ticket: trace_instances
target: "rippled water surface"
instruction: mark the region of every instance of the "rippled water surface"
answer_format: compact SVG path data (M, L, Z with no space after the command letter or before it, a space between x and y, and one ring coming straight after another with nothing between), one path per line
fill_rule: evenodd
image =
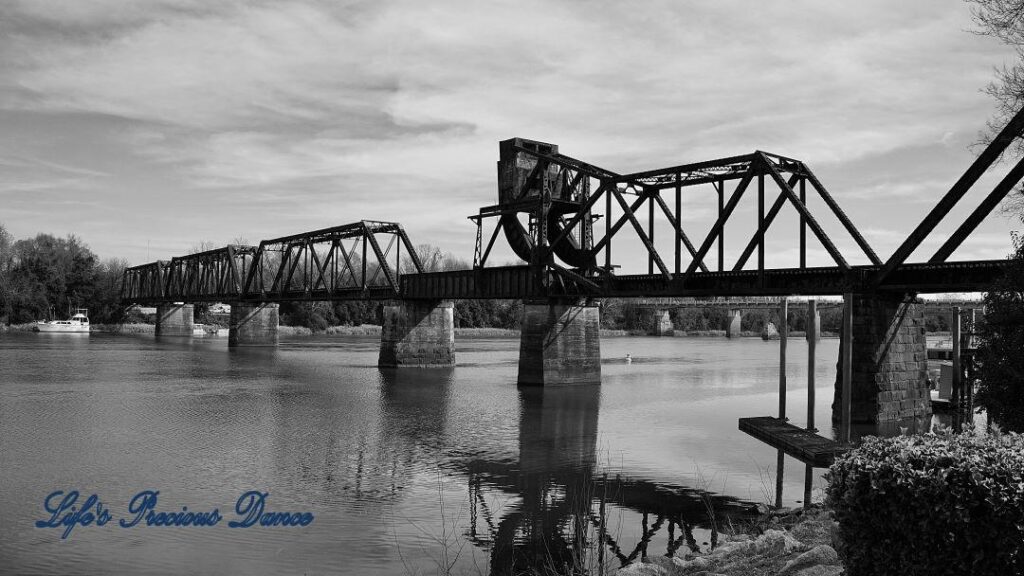
M643 554L681 553L711 545L716 525L760 502L775 502L777 451L737 430L737 418L777 413L779 343L752 339L623 337L602 339L603 382L599 387L519 390L516 385L518 339L459 338L456 369L389 371L375 367L379 343L373 338L322 337L285 340L278 349L228 349L226 339L156 340L149 336L5 334L0 340L0 574L434 574L452 563L456 574L502 573L510 567L568 557L585 542L612 567ZM97 495L116 519L105 526L79 526L63 541L59 530L35 528L33 522L46 518L42 500L53 490L74 490ZM220 511L227 519L215 527L115 527L133 495L144 489L159 490L159 510ZM313 512L316 520L308 527L227 529L235 502L247 490L269 491L268 510ZM789 416L797 426L806 422L807 343L793 338L789 344ZM830 403L839 341L825 339L818 344L816 421L830 435ZM794 506L804 498L804 464L785 458L782 503ZM821 498L821 470L814 470L812 496Z

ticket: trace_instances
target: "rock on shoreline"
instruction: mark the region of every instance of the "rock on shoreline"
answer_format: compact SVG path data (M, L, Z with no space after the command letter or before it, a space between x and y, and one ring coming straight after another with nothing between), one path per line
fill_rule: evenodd
M641 562L635 562L614 572L620 576L737 576L750 574L788 576L840 576L845 571L832 544L835 523L830 511L817 508L805 511L797 510L779 515L765 516L761 521L768 524L762 532L760 523L750 528L755 534L741 533L724 537L722 543L709 553L682 557L651 556Z

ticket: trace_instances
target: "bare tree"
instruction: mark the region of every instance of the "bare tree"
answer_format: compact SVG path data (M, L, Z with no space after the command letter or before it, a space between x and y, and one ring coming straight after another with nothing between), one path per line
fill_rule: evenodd
M1016 57L1012 65L1004 65L996 70L996 78L985 87L984 91L994 97L998 104L998 109L994 117L988 122L988 130L983 136L983 142L988 143L1024 105L1024 0L965 0L971 5L972 16L978 27L974 33L997 38L1015 50ZM1016 154L1024 154L1024 142L1018 140L1015 150Z
M471 269L472 265L469 261L455 256L449 252L444 252L439 248L431 244L425 243L416 246L416 251L422 264L424 272L431 272L461 270ZM403 263L403 270L413 270L412 265Z
M423 272L432 272L441 271L444 256L441 250L437 247L430 244L424 243L416 246L415 249L423 267Z
M987 123L987 129L981 133L978 145L987 145L1003 128L1024 105L1024 0L966 0L971 6L972 18L978 27L973 33L996 38L1014 49L1016 56L1012 64L1005 64L995 70L995 78L983 90L997 101L997 110ZM1003 206L1002 210L1008 215L1024 215L1024 186L1018 185ZM1024 155L1024 140L1018 138L1005 154Z
M223 247L209 240L205 240L193 245L188 249L188 254L195 254Z

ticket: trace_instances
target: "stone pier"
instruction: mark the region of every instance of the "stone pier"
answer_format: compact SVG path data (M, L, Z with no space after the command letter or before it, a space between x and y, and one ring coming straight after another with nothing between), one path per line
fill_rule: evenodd
M193 336L194 320L194 308L193 304L171 303L157 305L155 336L164 336L189 337Z
M903 294L877 293L855 295L853 299L851 419L853 423L881 423L901 420L930 417L931 405L927 381L927 360L923 310L916 304L903 304ZM838 421L841 395L841 358L838 366L833 407L833 419Z
M600 312L598 306L546 301L542 302L525 302L521 331L518 383L524 385L557 386L600 383L601 378L600 351Z
M279 305L275 303L268 303L260 304L235 302L231 305L228 347L251 346L276 346L278 343Z
M651 327L648 335L659 336L672 336L674 333L674 327L668 310L653 310L651 318Z
M378 367L449 367L455 365L454 314L452 301L420 301L408 300L395 305L386 305L383 309L383 322Z
M742 320L742 310L729 310L726 328L726 336L729 338L741 336L742 332L741 324Z

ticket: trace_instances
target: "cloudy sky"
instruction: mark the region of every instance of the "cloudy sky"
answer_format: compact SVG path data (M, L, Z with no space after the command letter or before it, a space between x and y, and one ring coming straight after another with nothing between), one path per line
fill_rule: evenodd
M995 108L981 89L1013 54L993 39L972 34L969 6L959 0L718 2L665 1L644 3L518 0L510 2L107 0L3 0L0 17L0 223L19 238L42 232L80 235L101 257L121 256L136 264L180 254L202 241L257 240L364 219L400 221L414 238L470 258L476 229L465 217L496 201L497 142L513 135L559 143L562 152L622 173L760 150L802 159L810 165L884 259L971 161L971 146ZM1011 217L992 215L956 258L1001 258L1010 250L1009 231L1020 226ZM710 225L697 197L686 221L696 237ZM784 234L773 238L773 254L792 249ZM967 208L951 214L942 231L950 231ZM1007 166L984 181L990 187Z

